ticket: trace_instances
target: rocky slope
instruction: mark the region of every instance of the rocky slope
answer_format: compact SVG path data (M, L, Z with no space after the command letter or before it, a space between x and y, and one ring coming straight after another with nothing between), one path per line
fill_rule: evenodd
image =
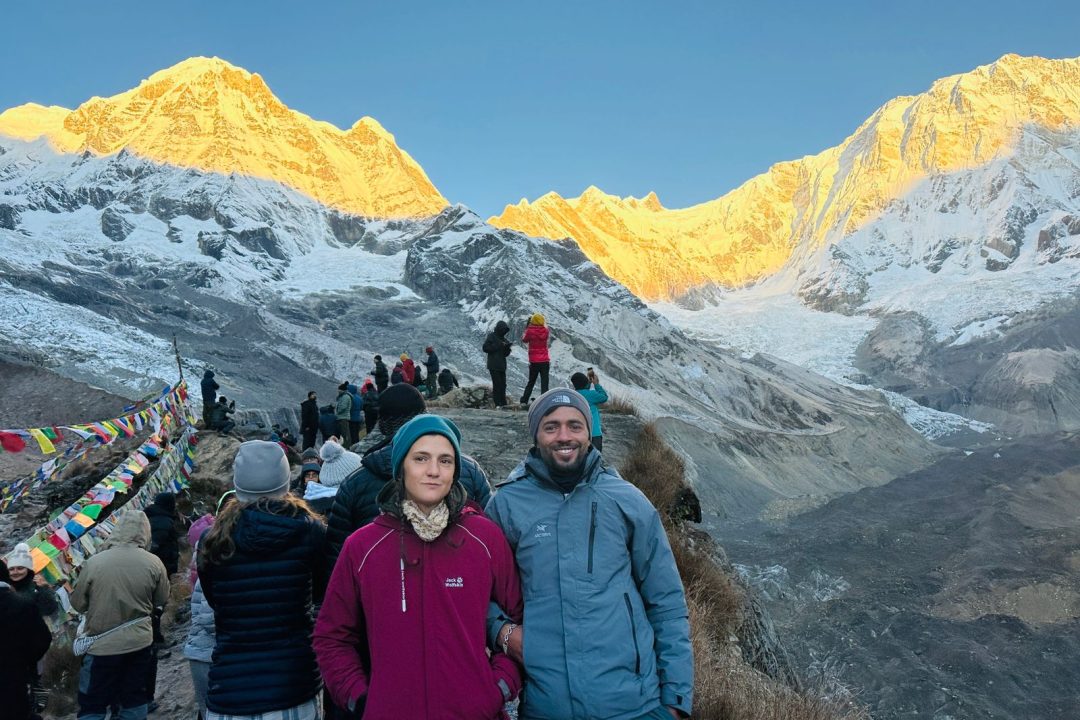
M1080 537L1075 512L1080 499L1080 436L1073 432L1025 439L955 456L881 487L850 494L778 527L719 532L719 538L747 578L764 594L782 635L791 641L797 664L857 686L875 718L1071 718L1080 713L1078 657L1080 650Z

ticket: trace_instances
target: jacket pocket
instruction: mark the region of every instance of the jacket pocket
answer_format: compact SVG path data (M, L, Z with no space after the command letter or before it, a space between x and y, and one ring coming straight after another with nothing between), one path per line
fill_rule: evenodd
M641 659L635 619L632 605L630 597L628 593L624 593L623 595L630 622L631 631L631 635L633 639L635 660L634 667L634 671L635 675L640 675L640 671Z
M591 504L591 509L588 544L588 549L587 572L592 575L593 571L594 547L596 529L597 502L594 500Z

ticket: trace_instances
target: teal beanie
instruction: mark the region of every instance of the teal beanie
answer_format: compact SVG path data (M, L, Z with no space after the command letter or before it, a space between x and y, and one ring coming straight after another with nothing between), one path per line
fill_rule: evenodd
M442 435L450 441L455 453L455 462L454 481L459 479L461 466L460 431L452 421L437 415L429 414L422 414L414 417L397 430L393 438L391 454L393 478L399 478L401 467L408 451L417 440L424 435L433 434Z

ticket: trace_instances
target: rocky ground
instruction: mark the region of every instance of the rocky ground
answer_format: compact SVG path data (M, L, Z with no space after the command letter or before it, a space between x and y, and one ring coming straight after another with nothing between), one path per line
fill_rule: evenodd
M878 719L917 718L1080 718L1080 464L1080 433L1030 438L949 456L928 468L879 487L860 490L779 525L746 527L716 533L731 557L763 595L798 665L860 689L859 697Z

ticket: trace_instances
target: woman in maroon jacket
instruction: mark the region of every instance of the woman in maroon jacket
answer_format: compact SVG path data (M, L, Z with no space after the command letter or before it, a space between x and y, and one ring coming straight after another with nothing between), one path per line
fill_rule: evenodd
M538 377L540 378L541 394L547 393L549 384L550 360L548 348L549 330L545 323L544 315L536 313L530 317L528 325L521 339L528 346L529 366L529 374L528 381L520 402L527 405L531 400L532 391Z
M493 720L503 717L504 704L518 695L521 685L520 668L503 652L486 653L486 619L489 603L494 601L519 623L523 607L519 578L510 547L498 527L467 502L467 495L460 481L460 432L450 420L427 414L416 417L397 430L392 451L393 478L379 495L382 515L349 536L335 566L315 628L314 646L324 681L335 704L369 720L452 718L464 720Z

